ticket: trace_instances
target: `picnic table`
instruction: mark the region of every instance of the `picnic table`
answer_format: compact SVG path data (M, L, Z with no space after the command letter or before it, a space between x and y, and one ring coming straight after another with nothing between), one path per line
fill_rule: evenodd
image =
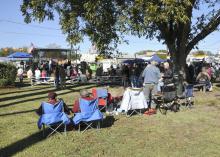
M206 90L206 84L204 83L197 83L193 85L193 87L198 89L202 89L202 90L205 94Z
M102 83L100 84L105 83L106 83L109 84L107 83L111 84L115 83L118 84L122 84L122 76L97 76L96 79L96 83L98 84Z
M32 85L45 84L54 84L55 78L53 77L41 77L35 78L37 77L32 77L31 80L31 85L34 86Z

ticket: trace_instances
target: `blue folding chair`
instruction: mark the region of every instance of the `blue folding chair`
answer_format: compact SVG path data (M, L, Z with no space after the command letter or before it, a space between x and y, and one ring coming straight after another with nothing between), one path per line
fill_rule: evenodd
M70 119L68 117L64 112L63 109L63 105L64 103L61 99L57 104L53 104L55 105L46 102L42 102L41 107L42 105L42 110L43 114L40 117L38 121L38 125L39 129L41 129L43 125L43 136L45 136L45 132L46 126L51 130L51 132L48 136L48 137L54 133L59 133L61 134L58 130L60 127L64 125L64 133L66 136L66 125L70 123Z
M76 113L74 117L73 116L73 121L75 125L79 125L79 131L81 131L81 125L82 123L86 125L86 127L83 131L82 133L86 131L87 129L92 128L93 128L93 123L96 122L97 122L97 129L100 129L100 122L103 118L103 114L100 111L97 106L98 102L98 99L90 100L81 99L80 97L79 101L80 111L81 111L80 113Z
M188 85L187 86L186 84L184 93L185 95L185 106L189 108L190 108L194 105L193 96L194 98L193 91L193 85L191 84Z

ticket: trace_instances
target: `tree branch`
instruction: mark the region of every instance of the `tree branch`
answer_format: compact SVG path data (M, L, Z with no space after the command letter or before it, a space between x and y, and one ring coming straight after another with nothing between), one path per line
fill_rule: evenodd
M185 22L187 23L182 23L181 21L178 25L178 28L176 32L177 32L177 49L179 49L185 51L182 49L185 49L185 45L181 44L184 43L188 44L187 43L187 41L189 36L191 25L192 11L195 4L196 0L191 0L191 5L189 6L187 6L186 12L188 19L189 20Z
M201 31L201 32L196 35L189 43L187 46L187 52L190 52L198 42L202 40L211 33L217 29L217 28L220 24L220 9L218 12Z

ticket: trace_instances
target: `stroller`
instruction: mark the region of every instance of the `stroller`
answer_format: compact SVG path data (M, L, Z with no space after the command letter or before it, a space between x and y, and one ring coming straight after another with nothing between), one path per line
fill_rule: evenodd
M178 112L180 107L180 104L178 99L175 85L172 83L170 84L164 85L161 90L162 94L160 95L154 95L153 98L154 101L157 105L157 107L162 114L166 116L167 110L170 110L174 112Z

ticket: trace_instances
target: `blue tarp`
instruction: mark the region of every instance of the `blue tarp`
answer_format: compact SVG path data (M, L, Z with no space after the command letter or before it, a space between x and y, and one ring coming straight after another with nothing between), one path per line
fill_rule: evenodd
M11 58L30 58L34 57L30 54L23 52L17 52L13 53L6 57Z
M150 61L155 61L159 63L167 61L162 59L157 55L155 54L151 57Z

